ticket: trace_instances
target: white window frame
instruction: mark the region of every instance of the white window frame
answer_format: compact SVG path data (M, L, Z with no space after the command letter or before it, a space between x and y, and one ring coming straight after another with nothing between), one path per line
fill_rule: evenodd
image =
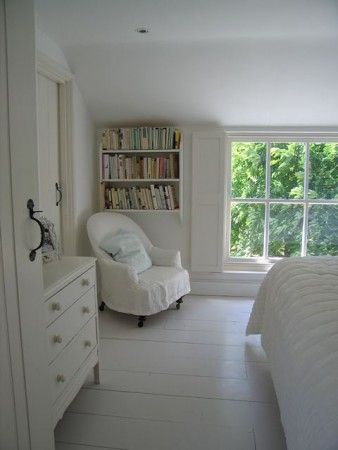
M263 271L267 270L277 261L281 259L280 257L268 257L269 233L269 213L268 208L271 203L292 204L300 204L304 205L304 215L302 235L302 239L301 256L306 256L309 205L315 204L326 205L338 204L338 200L332 199L308 199L309 167L309 143L316 143L338 142L338 133L284 133L276 132L261 133L245 132L240 134L228 132L226 141L225 194L225 270L252 270ZM304 176L304 199L274 199L268 198L270 187L270 153L271 143L296 142L305 144L305 156L306 160ZM266 177L266 190L264 199L253 199L231 198L231 192L232 169L231 164L232 160L231 155L233 142L261 142L267 144ZM247 203L264 204L267 209L267 214L265 214L264 236L263 257L230 257L230 250L231 222L231 204L234 200L239 203Z

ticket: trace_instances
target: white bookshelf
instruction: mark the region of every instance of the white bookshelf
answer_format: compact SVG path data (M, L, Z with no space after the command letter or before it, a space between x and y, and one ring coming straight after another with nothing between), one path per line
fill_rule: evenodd
M183 141L181 132L180 144L179 148L140 148L134 149L126 148L116 149L102 148L102 142L99 138L99 156L100 178L100 209L104 211L138 214L174 214L179 216L182 221L183 203ZM112 156L119 155L124 155L127 159L137 155L142 158L159 158L163 157L168 159L172 154L176 160L177 173L177 177L173 178L126 178L125 176L120 178L107 178L103 168L104 155L108 155ZM150 188L150 185L159 186L170 186L174 190L177 203L176 209L139 209L113 208L111 204L107 209L107 197L106 193L109 188L132 188L136 187L137 189L146 188Z

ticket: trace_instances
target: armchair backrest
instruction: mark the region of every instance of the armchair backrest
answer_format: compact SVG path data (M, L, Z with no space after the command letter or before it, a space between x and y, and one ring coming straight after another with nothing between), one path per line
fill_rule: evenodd
M123 214L110 212L100 212L102 213L97 213L90 217L87 222L87 226L88 236L92 247L96 257L107 257L107 255L99 246L100 243L106 235L116 232L119 230L123 230L132 232L138 235L147 251L152 246L151 242L140 227L131 219Z

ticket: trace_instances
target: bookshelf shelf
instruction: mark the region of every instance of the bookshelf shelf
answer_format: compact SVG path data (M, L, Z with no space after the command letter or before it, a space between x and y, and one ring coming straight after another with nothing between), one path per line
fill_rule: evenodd
M182 221L183 189L183 146L180 129L171 127L136 127L132 128L117 128L100 130L99 153L100 181L100 209L106 211L129 213L167 213L178 214Z
M119 212L126 213L124 212L147 213L164 213L179 214L180 212L180 210L178 209L174 210L156 209L158 210L152 209L119 209L115 208L117 209L104 209L104 211L111 212Z
M178 153L182 150L178 149L127 149L113 150L109 150L101 149L102 154L103 153L112 154L118 154L131 153L139 155L142 155L142 153Z
M134 178L126 179L122 179L117 178L113 179L102 179L102 182L105 182L110 183L108 182L117 183L141 183L145 182L156 183L163 183L178 182L181 180L178 178L171 178L173 179L167 178L150 178L132 179Z

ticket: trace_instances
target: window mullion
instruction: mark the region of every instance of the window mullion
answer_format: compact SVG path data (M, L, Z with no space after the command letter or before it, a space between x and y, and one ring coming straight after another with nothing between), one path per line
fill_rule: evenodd
M309 164L310 160L309 142L305 142L305 156L304 179L304 201L305 199L304 208L303 222L302 235L302 243L301 256L306 256L307 252L308 225L308 215L309 209L308 196L310 168Z
M264 232L263 255L264 259L268 259L269 239L269 227L270 205L270 174L271 170L270 165L270 150L271 142L267 140L266 147L266 166L265 189L265 217Z

